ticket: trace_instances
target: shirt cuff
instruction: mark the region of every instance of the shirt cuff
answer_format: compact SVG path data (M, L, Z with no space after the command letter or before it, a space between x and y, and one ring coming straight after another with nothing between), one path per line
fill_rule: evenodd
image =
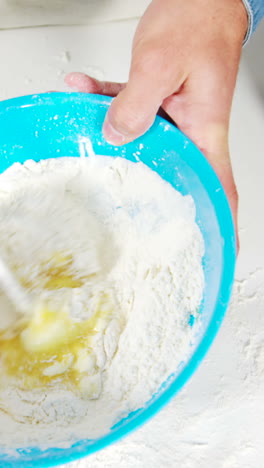
M243 45L245 45L249 40L253 32L254 32L262 18L264 17L264 0L242 0L247 11L248 17L248 27L246 35L244 39Z

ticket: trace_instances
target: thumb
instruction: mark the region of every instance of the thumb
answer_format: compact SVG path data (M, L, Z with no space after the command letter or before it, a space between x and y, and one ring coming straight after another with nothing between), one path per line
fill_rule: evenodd
M122 145L135 139L146 132L154 122L155 116L160 106L162 100L158 100L151 96L147 98L142 96L145 88L144 80L142 80L137 84L142 87L137 89L132 85L128 85L114 100L108 112L104 123L103 130L104 137L109 143L117 145Z
M103 133L106 140L111 144L120 145L130 142L146 132L150 128L154 121L156 115L164 99L177 90L182 85L182 79L180 75L175 77L174 70L168 70L164 63L164 55L161 49L158 50L150 44L147 50L141 50L139 46L132 59L131 68L128 82L126 86L113 101L107 114L103 128ZM152 70L161 70L163 71L155 74ZM170 62L167 57L168 63Z

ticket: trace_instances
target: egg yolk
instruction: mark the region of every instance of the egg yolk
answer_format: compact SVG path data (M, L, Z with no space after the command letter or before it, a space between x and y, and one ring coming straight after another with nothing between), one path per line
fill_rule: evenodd
M26 390L45 387L60 382L71 389L82 389L87 376L91 376L90 382L94 383L85 391L96 394L96 381L94 377L98 371L95 354L93 352L93 338L98 332L103 332L112 315L112 308L108 299L105 295L98 304L97 309L91 318L80 322L73 320L65 310L54 310L47 304L39 304L29 321L8 338L5 333L0 334L0 356L3 369L7 375L15 378L20 388ZM48 289L69 288L79 287L84 281L74 277L69 270L72 261L70 257L66 263L64 257L57 256L55 262L45 271L46 277L45 287Z

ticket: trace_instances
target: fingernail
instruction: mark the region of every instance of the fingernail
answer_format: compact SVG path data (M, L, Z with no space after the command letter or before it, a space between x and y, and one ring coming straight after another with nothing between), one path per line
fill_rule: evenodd
M115 129L109 121L108 117L106 117L103 127L103 133L105 140L109 143L113 145L123 145L127 141L127 137Z

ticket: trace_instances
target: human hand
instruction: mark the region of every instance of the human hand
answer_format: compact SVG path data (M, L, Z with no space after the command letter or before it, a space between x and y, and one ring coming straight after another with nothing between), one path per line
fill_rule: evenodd
M228 132L230 111L243 42L247 28L247 13L241 0L153 0L139 23L133 42L132 59L128 83L124 84L100 82L81 73L71 73L65 79L66 83L82 92L86 92L116 96L111 105L105 121L103 130L106 140L115 145L121 145L133 140L147 131L152 124L158 111L161 106L183 132L190 137L202 151L216 171L223 185L230 204L235 222L237 221L237 209L238 199L231 166L228 145Z

